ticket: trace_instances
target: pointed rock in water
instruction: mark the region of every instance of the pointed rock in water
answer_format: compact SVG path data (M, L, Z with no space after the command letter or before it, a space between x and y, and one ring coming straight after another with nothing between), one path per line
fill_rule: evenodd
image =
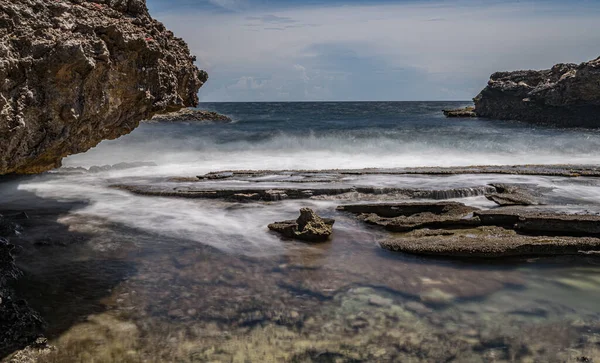
M269 225L268 228L273 231L277 232L288 238L292 238L308 242L322 242L327 240L332 233L332 227L335 221L332 219L324 219L320 217L310 208L302 208L300 211L300 217L294 221L289 221L277 222Z
M474 110L474 107L470 106L467 107L458 109L444 110L442 110L442 111L446 117L451 118L464 118L477 117L477 116Z
M141 120L146 120L157 114L176 111L186 107L196 106L198 102L197 92L207 79L207 73L197 69L186 43L150 16L144 0L13 0L0 2L0 78L3 82L0 86L0 175L12 173L25 174L38 173L58 167L65 156L86 151L105 139L114 139L135 129Z

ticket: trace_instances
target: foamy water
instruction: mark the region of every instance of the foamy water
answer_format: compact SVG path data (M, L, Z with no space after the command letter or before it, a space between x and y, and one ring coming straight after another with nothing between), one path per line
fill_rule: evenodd
M266 232L266 225L274 221L294 217L301 205L309 205L326 212L334 209L334 202L288 202L277 205L255 205L236 209L223 202L141 197L107 187L112 184L129 183L156 183L159 176L193 176L220 170L379 168L430 166L496 165L525 164L600 164L600 133L587 130L562 130L536 127L515 123L471 119L458 121L442 118L439 109L461 106L461 103L426 103L232 104L213 104L204 106L229 115L237 121L232 124L145 124L131 134L116 140L104 142L89 152L67 158L64 164L71 167L113 164L121 162L154 161L158 166L80 175L45 177L22 183L19 188L45 198L90 201L88 206L75 212L79 215L94 216L161 235L195 241L224 250L253 254L280 253L282 249L278 239ZM600 193L595 185L563 183L561 178L518 176L465 176L452 177L382 176L346 182L385 187L438 189L482 186L494 182L530 183L553 189L556 197L579 198L590 204L600 203ZM480 197L468 202L483 207L494 205Z

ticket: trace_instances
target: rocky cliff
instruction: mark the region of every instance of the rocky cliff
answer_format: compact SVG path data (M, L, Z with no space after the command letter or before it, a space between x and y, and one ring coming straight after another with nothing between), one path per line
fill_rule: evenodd
M133 130L141 120L148 119L157 114L197 105L197 91L207 79L206 72L198 70L186 44L149 15L145 0L0 0L0 174L15 173L37 173L59 166L62 158L67 155L86 151L103 140L116 138Z
M475 111L478 116L499 119L511 119L543 124L550 124L558 126L579 127L600 127L600 58L580 64L558 64L548 70L532 71L499 72L493 74L486 88L474 99L475 105Z

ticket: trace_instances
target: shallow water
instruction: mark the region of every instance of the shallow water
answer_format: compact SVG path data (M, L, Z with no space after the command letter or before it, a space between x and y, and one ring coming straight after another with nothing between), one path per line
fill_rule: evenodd
M0 192L4 210L28 210L30 217L16 243L21 246L17 260L25 275L16 288L48 322L48 338L57 349L43 353L24 352L43 362L159 362L164 361L229 362L444 361L477 362L529 361L560 362L600 357L600 259L593 257L529 258L498 262L433 259L383 251L377 243L386 233L364 225L350 215L335 211L336 206L350 201L339 198L242 203L224 201L140 196L109 187L113 184L142 184L166 187L283 187L297 184L267 176L258 183L245 181L174 183L166 177L188 177L216 170L243 169L396 167L434 165L509 164L583 162L597 165L600 135L593 131L542 129L520 124L478 120L450 121L439 117L438 109L461 105L445 103L377 104L319 104L214 104L207 107L231 115L237 122L230 125L145 125L122 139L106 142L85 154L67 158L67 166L85 166L130 161L155 161L159 166L81 175L44 175L3 182ZM550 204L559 201L564 212L600 212L600 191L597 178L503 175L347 175L332 185L443 189L484 186L499 181L540 187ZM300 207L312 207L322 216L336 218L333 237L327 244L311 245L283 240L266 229L268 222L296 218ZM481 208L496 207L481 194L455 200Z

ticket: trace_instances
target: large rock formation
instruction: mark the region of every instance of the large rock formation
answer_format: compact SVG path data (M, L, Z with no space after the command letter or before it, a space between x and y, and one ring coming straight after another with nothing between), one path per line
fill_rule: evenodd
M478 116L505 120L509 119L560 126L579 127L600 127L600 58L579 65L573 64L558 64L548 70L534 71L497 72L493 74L486 88L474 99L475 105L475 111Z
M144 0L0 0L0 174L15 173L37 173L59 166L62 158L67 155L86 151L104 139L114 139L133 130L141 121L163 112L171 112L198 104L197 91L207 79L206 73L197 69L184 41L176 37L159 22L150 17Z

